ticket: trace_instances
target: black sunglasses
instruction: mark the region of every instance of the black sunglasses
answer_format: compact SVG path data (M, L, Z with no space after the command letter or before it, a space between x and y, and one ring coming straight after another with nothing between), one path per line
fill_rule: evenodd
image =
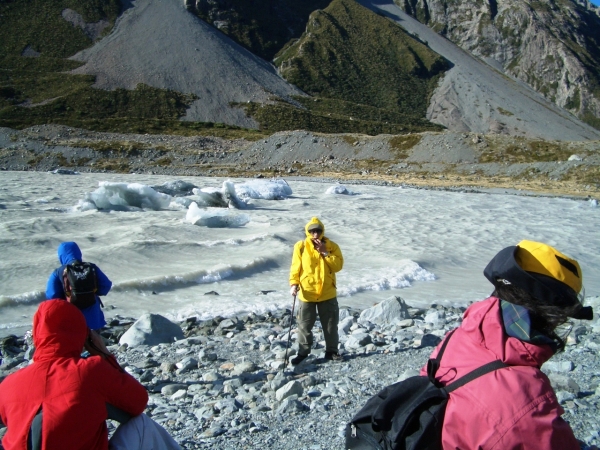
M310 232L311 234L317 232L315 233L320 233L323 231L320 229L313 229L309 230L309 234Z

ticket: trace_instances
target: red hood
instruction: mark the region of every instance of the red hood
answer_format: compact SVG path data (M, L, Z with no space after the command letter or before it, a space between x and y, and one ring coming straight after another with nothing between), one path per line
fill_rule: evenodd
M539 367L553 355L553 349L547 345L536 345L527 343L515 338L507 336L505 332L498 298L491 297L484 301L478 302L470 306L465 313L461 329L465 331L469 338L495 354L498 359L510 365L527 365Z
M41 361L52 358L61 357L78 357L81 352L88 334L88 328L83 315L79 309L65 300L55 299L42 302L34 316L33 325L33 337L35 348L35 361Z

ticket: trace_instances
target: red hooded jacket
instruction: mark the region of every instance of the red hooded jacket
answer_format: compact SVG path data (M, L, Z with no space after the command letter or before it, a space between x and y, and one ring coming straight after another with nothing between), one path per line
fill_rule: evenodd
M116 360L110 361L99 356L93 356L83 360L80 356L88 331L84 317L77 307L63 300L50 300L42 303L35 314L33 324L33 336L36 349L33 363L9 376L0 384L0 417L7 428L2 444L6 450L26 450L29 430L34 417L41 408L42 414L42 450L62 449L77 450L108 450L108 434L105 421L107 417L106 402L134 416L141 414L147 405L148 395L144 387L130 375L119 370Z
M490 361L498 359L512 367L502 368L480 377L451 393L446 410L442 434L443 449L522 450L532 449L579 450L579 446L568 423L561 418L563 411L557 400L548 378L540 369L541 365L551 357L554 351L548 346L530 344L505 334L498 297L492 297L468 307L463 322L453 335L447 346L435 378L445 385ZM421 375L427 375L426 366L421 371ZM438 355L439 346L431 355Z

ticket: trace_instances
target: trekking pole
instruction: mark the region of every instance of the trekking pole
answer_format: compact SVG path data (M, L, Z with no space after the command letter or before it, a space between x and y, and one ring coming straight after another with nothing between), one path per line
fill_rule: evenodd
M296 298L297 295L293 295L293 305L290 320L290 327L288 335L288 338L286 346L285 359L285 367L287 367L289 360L288 350L290 342L292 326L293 322L294 313Z

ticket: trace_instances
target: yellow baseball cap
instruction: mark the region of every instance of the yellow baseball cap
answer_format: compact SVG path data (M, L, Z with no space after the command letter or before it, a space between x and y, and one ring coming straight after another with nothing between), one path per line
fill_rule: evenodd
M577 261L565 255L549 245L532 241L524 240L517 244L517 249L515 253L515 260L523 270L551 277L567 285L577 293L581 292L582 284L582 275L580 267Z
M568 308L581 303L577 295L582 289L582 274L578 262L546 244L538 242L523 240L518 245L505 248L496 254L484 270L484 275L496 287L507 284L512 284L528 293L540 302L559 307ZM590 307L580 307L572 317L580 319L592 319L594 313Z

